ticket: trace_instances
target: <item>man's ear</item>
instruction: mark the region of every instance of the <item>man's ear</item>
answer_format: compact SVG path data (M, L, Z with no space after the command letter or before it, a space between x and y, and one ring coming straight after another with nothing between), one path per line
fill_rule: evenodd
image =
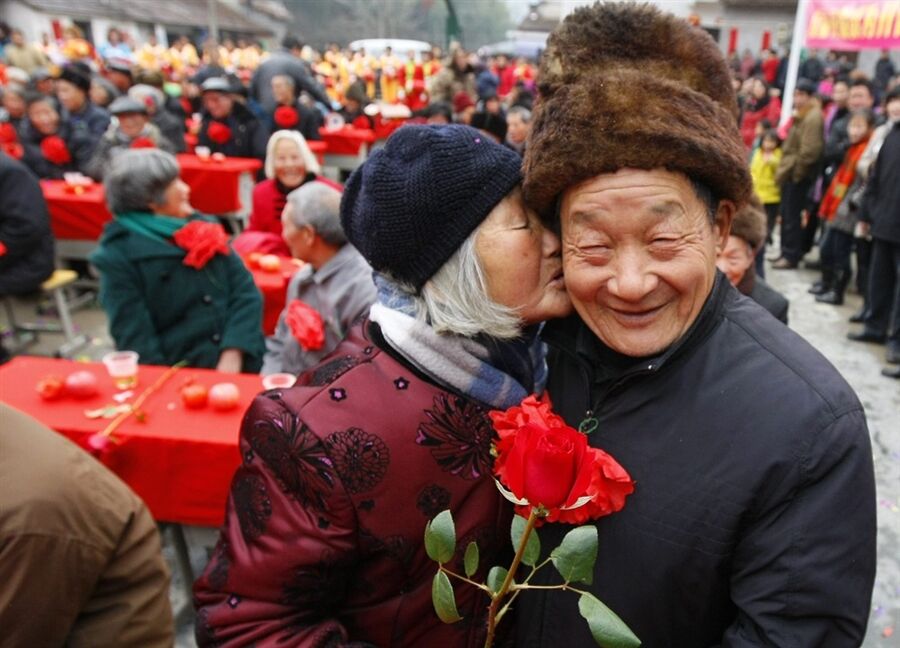
M714 235L716 240L716 250L717 254L721 254L726 247L736 209L735 205L732 201L726 200L721 200L718 205L713 226Z

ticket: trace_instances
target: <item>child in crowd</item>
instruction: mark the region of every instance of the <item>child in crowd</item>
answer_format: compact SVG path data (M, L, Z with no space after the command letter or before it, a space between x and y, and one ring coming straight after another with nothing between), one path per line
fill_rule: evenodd
M819 216L827 225L820 247L822 278L811 287L809 292L816 295L817 302L839 305L843 303L844 292L851 276L850 258L853 245L853 233L858 219L857 206L851 198L862 183L863 178L857 171L857 165L869 141L874 123L874 114L868 110L860 110L852 114L847 128L850 146L833 178L819 207Z
M771 243L771 235L779 212L781 199L779 186L774 177L782 157L781 140L774 129L770 128L760 136L759 147L754 150L751 158L750 169L754 190L764 208L767 218L767 229L766 244Z

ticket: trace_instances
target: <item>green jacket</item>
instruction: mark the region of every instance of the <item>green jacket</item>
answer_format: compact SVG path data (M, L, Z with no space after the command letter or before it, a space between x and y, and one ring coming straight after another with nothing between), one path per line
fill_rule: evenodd
M109 320L110 333L118 348L139 352L141 364L169 365L184 359L193 367L214 368L222 351L228 347L243 351L243 372L259 372L264 351L264 339L262 331L262 297L237 254L217 255L200 271L183 265L184 249L130 231L115 220L106 225L98 248L89 259L100 272L100 300Z

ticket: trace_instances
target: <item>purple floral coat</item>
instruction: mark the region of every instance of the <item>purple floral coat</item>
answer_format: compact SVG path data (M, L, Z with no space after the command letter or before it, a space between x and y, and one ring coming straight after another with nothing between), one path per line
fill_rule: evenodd
M451 569L463 573L462 558L467 543L476 539L481 550L480 581L508 543L510 514L491 477L491 429L485 406L432 384L376 344L363 325L357 325L339 347L318 366L301 375L295 388L265 392L256 398L243 419L240 441L243 462L234 477L224 526L210 564L194 586L198 644L229 646L482 646L488 597L472 586L455 582L457 603L464 620L449 626L438 620L431 603L431 584L437 565L427 557L423 543L425 524L445 507L453 510L459 541Z

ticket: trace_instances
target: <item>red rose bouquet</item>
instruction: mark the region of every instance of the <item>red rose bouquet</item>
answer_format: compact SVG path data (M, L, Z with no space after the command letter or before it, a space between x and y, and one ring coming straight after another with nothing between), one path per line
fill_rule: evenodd
M300 121L298 112L294 107L288 106L280 106L274 110L273 116L274 122L281 128L289 129L297 125Z
M494 471L500 493L516 505L517 514L512 523L511 536L516 553L509 570L496 566L489 570L486 583L478 583L470 579L478 569L479 555L477 544L473 542L466 547L464 557L465 576L450 571L446 566L455 553L455 529L451 512L447 510L437 515L425 529L425 545L428 555L440 564L432 585L433 604L440 619L448 623L460 620L450 576L482 589L489 596L486 648L492 645L496 627L520 592L535 587L528 584L535 572L551 562L565 582L557 586L543 586L577 593L579 613L586 619L592 635L599 645L607 647L631 647L640 645L640 641L617 615L588 591L573 587L572 583L591 583L598 549L597 528L590 524L573 528L543 562L537 528L544 521L580 524L616 512L624 506L626 496L633 492L635 485L625 470L610 455L589 445L586 434L567 425L563 419L552 412L549 401L530 396L519 405L489 414L498 437L494 445ZM531 573L517 583L516 576L521 565L531 567Z
M232 131L230 127L223 123L218 121L212 121L209 125L207 131L210 140L218 144L224 144L230 140L232 136Z
M156 148L156 143L152 138L145 136L140 136L133 139L130 144L130 148L136 149L143 148Z
M320 313L299 299L294 299L288 304L285 320L293 336L304 350L319 350L324 346L325 338L324 324Z
M199 220L192 220L175 232L173 239L177 246L188 251L182 264L200 270L218 253L226 255L230 252L227 235L220 224Z
M44 138L39 145L43 156L50 162L57 165L64 165L72 161L71 155L64 140L60 136L53 135Z

